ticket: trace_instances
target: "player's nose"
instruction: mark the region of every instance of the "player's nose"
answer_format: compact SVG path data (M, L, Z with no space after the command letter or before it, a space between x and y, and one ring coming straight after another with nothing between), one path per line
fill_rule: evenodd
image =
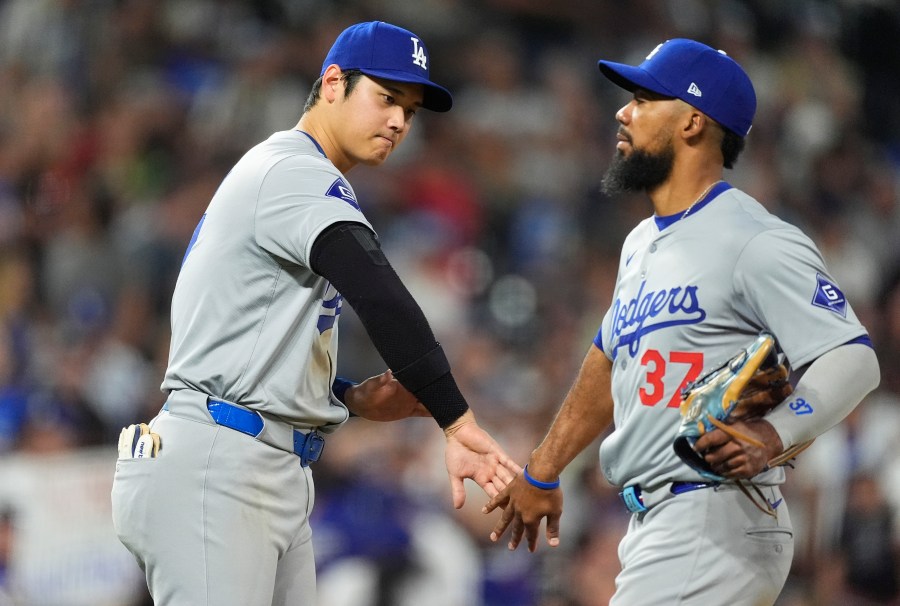
M394 132L402 132L406 125L406 110L402 105L398 104L389 109L388 125Z
M631 109L634 101L628 101L630 102L623 106L615 113L616 120L620 123L625 124L630 121Z

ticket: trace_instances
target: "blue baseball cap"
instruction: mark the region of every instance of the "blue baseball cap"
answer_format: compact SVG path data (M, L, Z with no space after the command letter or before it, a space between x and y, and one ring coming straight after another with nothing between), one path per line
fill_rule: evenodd
M689 39L671 39L657 46L639 66L633 66L601 60L599 64L600 71L615 84L630 91L640 88L665 96L681 99L709 116L725 128L742 137L749 134L756 108L756 96L751 80L741 66L724 52Z
M332 64L337 64L342 70L357 69L367 75L394 81L424 84L423 108L439 112L448 111L452 106L452 97L448 90L432 82L429 76L430 61L427 49L419 37L409 31L382 21L375 21L356 24L345 29L337 38L324 61L320 75Z

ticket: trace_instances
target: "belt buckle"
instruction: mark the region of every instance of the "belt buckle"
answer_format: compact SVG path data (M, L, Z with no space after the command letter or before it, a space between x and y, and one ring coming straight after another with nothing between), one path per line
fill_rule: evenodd
M640 485L631 485L626 487L619 494L628 510L633 513L642 513L648 511L648 509L643 503L641 496Z
M305 434L295 430L294 433L294 452L300 457L302 466L306 467L320 459L323 450L325 441L323 437L315 431Z

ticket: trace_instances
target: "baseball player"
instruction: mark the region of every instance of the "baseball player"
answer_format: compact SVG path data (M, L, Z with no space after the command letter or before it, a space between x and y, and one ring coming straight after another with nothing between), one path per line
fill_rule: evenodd
M646 191L655 213L640 223L624 240L612 303L576 379L546 437L533 452L522 474L484 508L506 507L490 537L496 541L511 526L510 549L516 549L524 535L533 552L541 520L546 517L548 545L557 546L562 502L558 476L577 454L613 424L613 431L600 443L600 465L608 481L621 488L624 505L634 514L618 551L621 564L612 605L772 605L788 576L793 552L793 532L787 507L778 488L786 478L782 467L767 468L767 462L787 448L813 438L841 421L879 381L879 368L869 337L827 269L814 243L799 230L768 213L757 201L723 180L723 168L731 168L742 149L756 110L755 91L745 71L724 53L692 40L674 39L661 44L637 67L600 60L601 73L634 96L615 116L619 124L615 157L603 183L607 192ZM761 331L771 333L794 370L794 393L762 418L733 425L758 445L736 439L719 429L704 434L693 447L724 481L710 481L683 463L672 448L678 426L681 389L749 346ZM738 480L762 494L768 505L759 508L740 490Z
M308 517L315 501L311 467L321 454L327 436L353 415L384 421L430 415L446 433L446 460L455 507L463 506L465 477L473 479L492 497L521 470L477 424L456 384L446 358L422 312L392 268L345 175L356 164L381 165L404 139L419 108L442 112L451 109L451 93L430 81L430 57L422 40L410 31L380 21L352 25L340 34L326 58L296 128L274 134L248 152L228 173L200 220L184 258L172 300L170 356L161 389L168 395L161 412L149 423L124 429L112 494L114 523L120 540L137 557L156 605L315 605L315 565ZM344 302L353 306L390 371L357 384L335 377L339 319Z

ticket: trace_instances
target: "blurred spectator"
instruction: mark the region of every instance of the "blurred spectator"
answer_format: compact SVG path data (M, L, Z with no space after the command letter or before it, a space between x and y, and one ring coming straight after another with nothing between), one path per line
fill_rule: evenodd
M13 510L9 508L4 508L0 513L0 606L11 606L14 602L12 596L14 590L11 586L12 575L10 573L10 567L13 557L13 551L15 547L15 518Z
M853 477L848 487L849 500L843 521L840 544L840 558L843 562L845 586L851 604L895 604L900 593L900 574L897 537L894 521L895 513L885 500L876 477L868 475L858 475Z

